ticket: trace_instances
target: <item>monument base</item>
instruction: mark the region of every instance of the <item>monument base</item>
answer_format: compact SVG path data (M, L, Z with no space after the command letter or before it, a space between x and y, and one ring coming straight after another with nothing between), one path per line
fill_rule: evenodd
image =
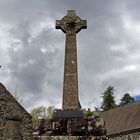
M96 140L96 138L92 136L42 136L40 137L36 137L32 140Z

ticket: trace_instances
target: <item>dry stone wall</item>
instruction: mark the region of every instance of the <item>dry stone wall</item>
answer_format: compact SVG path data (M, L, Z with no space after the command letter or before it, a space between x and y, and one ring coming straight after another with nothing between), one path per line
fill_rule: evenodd
M31 140L32 138L32 130L31 115L20 105L10 93L11 92L7 91L5 87L0 82L0 140Z

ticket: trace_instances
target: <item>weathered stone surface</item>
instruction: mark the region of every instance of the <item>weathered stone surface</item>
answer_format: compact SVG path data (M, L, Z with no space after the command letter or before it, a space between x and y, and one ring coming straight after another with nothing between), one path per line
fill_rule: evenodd
M124 140L128 138L126 137L131 135L134 140L136 140L140 139L140 101L136 102L115 108L101 113L101 115L105 122L105 129L106 127L108 137L109 137L115 140L120 140L118 139Z
M32 128L31 117L29 113L21 106L9 92L10 91L7 91L5 87L0 83L0 140L31 140L32 138Z
M23 140L22 137L21 133L20 132L20 128L21 122L19 121L8 120L5 126L3 133L3 140Z
M65 60L64 75L64 79L63 96L63 103L62 108L65 110L79 110L81 107L78 97L78 82L77 65L77 58L76 41L76 33L78 33L81 29L85 29L87 27L86 22L86 20L82 20L77 16L75 15L75 11L73 10L68 10L68 14L60 20L56 20L56 29L61 29L65 34L66 32L65 56Z
M88 136L89 137L81 136L41 136L43 137L38 138L40 137L36 138L33 139L35 140L95 140L95 137L91 136L92 137Z
M122 134L119 135L119 133L117 136L113 136L109 137L109 140L140 140L140 131L138 131L134 133Z

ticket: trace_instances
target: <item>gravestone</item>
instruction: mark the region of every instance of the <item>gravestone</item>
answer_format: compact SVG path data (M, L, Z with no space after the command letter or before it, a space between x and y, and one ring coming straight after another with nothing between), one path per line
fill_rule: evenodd
M31 116L16 100L4 86L4 85L0 83L0 140L32 140L32 123Z
M63 102L62 106L63 110L79 110L81 107L79 100L78 93L78 82L77 65L77 56L76 39L76 34L82 29L86 29L87 27L87 25L86 20L82 20L75 14L75 10L68 10L68 14L60 20L56 20L56 29L61 29L66 35L65 53L65 57L64 72L64 77L63 94Z

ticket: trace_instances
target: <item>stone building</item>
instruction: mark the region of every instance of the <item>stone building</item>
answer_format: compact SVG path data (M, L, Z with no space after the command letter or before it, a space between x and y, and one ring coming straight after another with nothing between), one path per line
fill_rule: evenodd
M32 128L31 117L29 113L27 113L27 112L16 100L4 86L4 85L0 83L0 140L31 140L32 138Z
M130 104L118 107L102 113L102 116L105 122L105 128L107 129L107 133L108 137L112 140L140 140L140 102L135 102Z

